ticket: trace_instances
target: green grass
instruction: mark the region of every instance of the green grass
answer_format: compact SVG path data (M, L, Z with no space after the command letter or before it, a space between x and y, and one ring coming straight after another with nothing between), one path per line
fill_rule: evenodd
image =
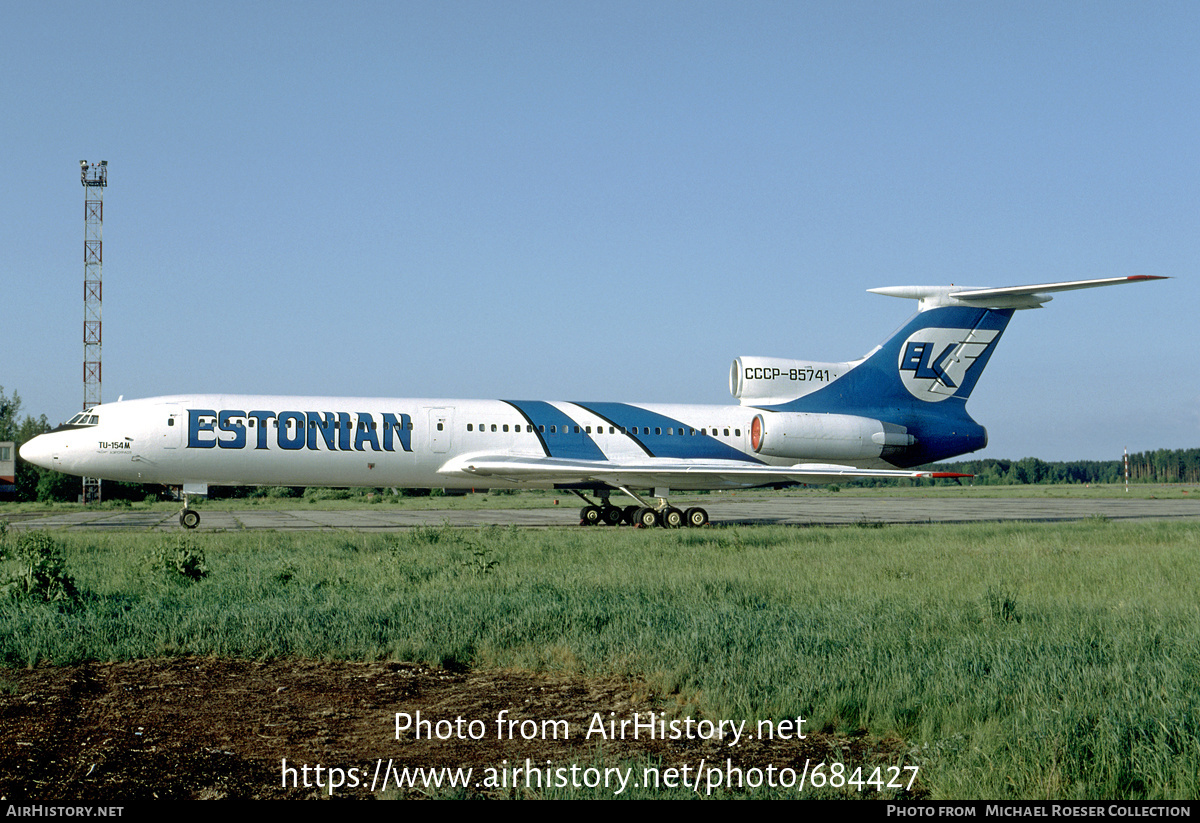
M454 669L504 667L638 677L669 711L748 720L805 717L808 730L902 738L934 798L1191 798L1200 794L1200 523L1115 523L1097 520L1064 525L1022 523L821 528L753 527L692 530L572 529L553 530L420 528L393 534L236 532L186 535L71 533L55 534L82 597L73 605L0 601L0 661L11 666L180 654L417 660ZM163 569L164 545L178 555L181 539L202 555L207 575L195 581Z

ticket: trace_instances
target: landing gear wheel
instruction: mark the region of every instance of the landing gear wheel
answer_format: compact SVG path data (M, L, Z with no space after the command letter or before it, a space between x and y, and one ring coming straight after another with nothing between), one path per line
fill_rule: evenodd
M581 524L586 526L597 525L603 522L601 518L602 514L600 507L593 505L587 505L582 508L580 514Z
M620 525L623 519L623 514L621 509L615 506L604 506L601 511L601 519L604 524L612 526L616 526Z
M647 507L643 507L636 510L634 522L635 526L646 528L652 528L659 525L659 517L658 512L653 509Z
M690 527L702 527L708 524L709 518L705 509L697 507L693 507L687 509L684 515L686 525Z
M640 507L636 505L630 505L625 507L621 510L622 514L622 521L628 525L637 525L636 515Z
M662 525L667 528L679 528L683 526L685 522L683 512L675 507L667 507L662 514Z
M185 508L180 512L179 519L180 525L187 529L195 529L198 525L200 521L200 514L194 510Z

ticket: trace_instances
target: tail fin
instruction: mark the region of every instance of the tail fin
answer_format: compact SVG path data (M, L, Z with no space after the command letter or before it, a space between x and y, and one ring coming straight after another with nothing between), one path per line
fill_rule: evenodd
M868 415L894 418L899 410L916 405L950 403L961 407L972 392L1013 313L1013 309L994 309L942 306L921 311L861 360L843 363L825 363L744 357L736 359L730 376L735 396L745 405L777 411Z
M871 365L878 370L882 382L877 388L881 398L889 398L891 403L906 401L905 394L925 403L939 403L952 399L966 403L1013 314L1014 309L993 309L944 306L921 311L867 359L863 365Z
M741 357L734 361L730 377L731 392L745 405L779 411L880 415L929 408L928 404L943 404L942 413L963 405L969 397L1015 310L1040 307L1053 298L1047 293L1161 279L1149 275L1011 287L978 289L953 286L906 286L871 289L873 293L919 300L918 313L891 337L860 360L843 363L822 363L772 358Z
M731 372L731 389L742 404L771 412L848 415L873 419L902 433L905 443L882 443L881 459L898 466L920 465L981 449L987 444L987 431L970 417L964 407L1015 310L1042 307L1052 292L1161 279L1157 277L1127 277L1002 288L972 289L950 286L908 286L873 289L875 293L919 300L918 313L881 345L860 360L846 363L823 363L765 358L737 358Z

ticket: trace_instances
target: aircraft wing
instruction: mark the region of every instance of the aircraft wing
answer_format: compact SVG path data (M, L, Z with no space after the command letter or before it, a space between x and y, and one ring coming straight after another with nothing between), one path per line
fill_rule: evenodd
M827 483L860 478L968 477L973 475L958 473L909 470L867 469L835 464L801 463L789 466L770 466L735 460L699 460L655 459L633 462L578 460L547 457L520 457L501 455L466 455L447 462L438 472L444 475L465 475L518 483L524 482L569 485L600 483L611 486L664 487L681 489L726 487L741 488L781 483Z

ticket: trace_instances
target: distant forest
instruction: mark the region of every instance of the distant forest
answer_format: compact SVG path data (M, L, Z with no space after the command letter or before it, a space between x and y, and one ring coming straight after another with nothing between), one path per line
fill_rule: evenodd
M976 475L970 482L976 485L998 485L1080 483L1119 483L1124 481L1124 460L1048 462L1030 456L1016 461L995 459L961 461L934 464L920 468L938 471L962 472ZM1129 455L1129 479L1131 483L1200 483L1200 448L1176 450L1157 450Z

